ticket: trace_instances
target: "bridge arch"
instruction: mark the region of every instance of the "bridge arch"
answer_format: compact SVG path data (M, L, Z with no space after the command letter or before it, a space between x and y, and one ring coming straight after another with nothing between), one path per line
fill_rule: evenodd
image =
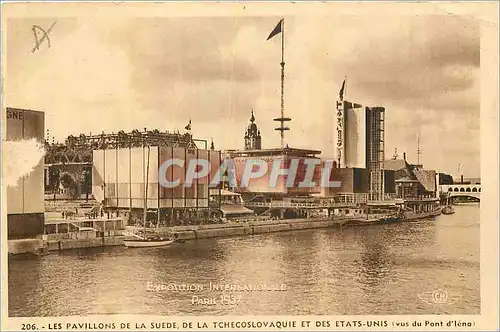
M463 197L471 197L480 200L481 198L481 184L453 184L451 185L440 185L440 193L445 195L450 198Z

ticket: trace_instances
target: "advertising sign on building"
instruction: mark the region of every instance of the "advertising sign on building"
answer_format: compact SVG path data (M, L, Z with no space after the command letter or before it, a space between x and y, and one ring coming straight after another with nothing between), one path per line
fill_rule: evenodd
M339 167L345 167L345 122L344 105L344 101L337 101L336 113L337 125L337 136L336 151Z

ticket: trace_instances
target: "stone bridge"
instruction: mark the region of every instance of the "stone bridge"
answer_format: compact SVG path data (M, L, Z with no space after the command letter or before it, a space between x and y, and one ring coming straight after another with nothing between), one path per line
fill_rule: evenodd
M481 184L453 184L451 185L440 185L440 192L444 194L444 193L448 193L448 197L452 198L453 197L465 196L472 197L479 199L481 198Z

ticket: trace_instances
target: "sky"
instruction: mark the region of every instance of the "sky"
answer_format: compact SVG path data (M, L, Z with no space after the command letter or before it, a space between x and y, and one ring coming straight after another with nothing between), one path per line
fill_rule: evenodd
M244 148L244 132L253 109L262 137L263 148L279 147L280 138L272 119L280 115L280 35L266 41L268 35L279 21L280 17L101 17L97 15L56 18L11 18L7 23L4 97L6 106L42 110L46 115L46 127L59 142L71 134L128 131L135 129L184 130L185 125L192 119L192 135L213 142L218 150ZM293 118L285 135L285 141L290 147L319 149L325 159L335 157L335 103L343 80L347 76L345 99L369 106L383 106L386 110L385 142L387 159L398 149L400 159L405 151L410 162L417 163L417 135L420 142L420 161L425 167L458 176L480 177L480 96L479 92L480 50L480 31L478 22L470 18L448 15L394 15L375 16L337 15L311 18L299 15L285 17L285 116ZM32 52L35 40L32 29L33 24L48 29L56 21L50 35L50 48L45 40L38 51Z

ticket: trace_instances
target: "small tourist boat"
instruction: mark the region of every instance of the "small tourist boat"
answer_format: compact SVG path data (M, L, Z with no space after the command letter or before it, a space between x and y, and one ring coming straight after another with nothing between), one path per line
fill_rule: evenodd
M133 248L156 247L162 247L167 246L173 243L175 241L168 238L164 238L159 236L150 236L144 237L137 235L133 235L138 239L134 239L124 240L124 245L129 248Z
M442 214L446 215L450 215L455 213L455 212L452 206L450 205L445 206L442 210Z

